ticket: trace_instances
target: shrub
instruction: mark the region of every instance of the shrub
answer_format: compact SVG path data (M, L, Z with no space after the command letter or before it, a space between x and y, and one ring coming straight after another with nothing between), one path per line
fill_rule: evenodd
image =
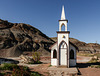
M19 66L19 68L13 69L12 74L12 76L40 76L42 75L37 72L31 72L28 67L24 66Z
M98 59L93 58L87 63L97 63L98 61Z
M18 66L15 64L8 63L4 63L2 67L0 68L3 70L13 70L13 68L17 68Z
M7 73L0 73L0 76L3 76Z
M30 76L30 72L28 67L19 66L18 68L14 68L12 72L12 76Z
M0 70L2 70L2 67L0 65Z
M98 66L95 66L95 68L100 68L100 65L96 65Z
M94 65L89 66L92 68L94 68Z
M39 61L33 61L31 62L27 63L29 64L41 64L43 62Z
M42 75L36 72L32 72L30 76L40 76Z
M10 76L40 76L42 75L37 72L31 72L27 66L19 66L15 64L11 64L5 63L1 66L0 65L0 70L11 70L11 74L13 74ZM9 73L0 73L0 76L2 76L7 75L8 76L8 74Z
M34 63L39 62L40 62L40 52L34 51L32 53L32 58L33 56Z
M23 70L28 71L29 71L29 67L25 66L24 65Z
M41 64L43 62L39 61L35 61L34 64Z
M49 67L53 66L51 65L47 66Z
M100 68L100 65L92 65L89 67L94 68Z

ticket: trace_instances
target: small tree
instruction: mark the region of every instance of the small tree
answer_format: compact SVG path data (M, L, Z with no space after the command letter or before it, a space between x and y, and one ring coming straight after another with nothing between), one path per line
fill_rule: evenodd
M39 63L40 61L40 52L34 51L33 49L32 56L35 63Z

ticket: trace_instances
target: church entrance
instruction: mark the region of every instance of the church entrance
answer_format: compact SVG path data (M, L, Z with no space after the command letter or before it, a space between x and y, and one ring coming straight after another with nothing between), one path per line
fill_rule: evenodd
M59 65L66 66L67 64L67 44L63 41L62 41L59 48Z

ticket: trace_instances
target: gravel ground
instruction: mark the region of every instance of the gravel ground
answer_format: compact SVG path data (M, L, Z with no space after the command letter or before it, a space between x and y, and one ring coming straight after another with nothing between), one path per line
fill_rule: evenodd
M50 65L50 63L46 63L48 64L40 64L39 66L31 67L30 66L31 71L35 71L40 73L41 74L45 76L49 76L48 70L47 70Z
M100 76L100 69L98 68L79 68L80 72L81 72L81 76Z

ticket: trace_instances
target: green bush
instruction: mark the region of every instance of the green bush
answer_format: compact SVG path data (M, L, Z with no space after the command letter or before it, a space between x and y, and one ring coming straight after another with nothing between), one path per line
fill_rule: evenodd
M12 76L40 76L42 75L37 72L31 72L28 67L24 66L23 68L23 66L19 66L19 68L13 69L12 74Z
M34 64L41 64L43 62L39 61L35 61Z
M7 73L0 73L0 76L3 76Z
M0 70L11 70L12 76L40 76L42 75L37 72L31 72L27 66L19 66L15 64L10 64L7 63L3 64L1 67L0 65ZM4 76L6 74L4 73L0 73L0 76Z
M100 65L92 65L89 67L94 68L100 68Z
M18 66L16 64L4 63L2 67L0 68L3 70L13 70L13 68L17 68Z
M42 75L36 72L32 72L30 76L40 76Z
M51 65L47 66L49 67L53 66Z
M87 63L97 63L98 61L98 59L93 58Z
M95 68L100 68L100 65L96 65L98 66L95 66Z
M94 65L89 66L92 68L94 68Z
M37 61L37 63L40 62L40 52L34 51L32 52L32 56L35 64Z
M2 70L2 67L0 65L0 70Z
M29 71L29 67L25 66L23 66L23 70L28 71Z
M36 61L32 62L27 63L29 64L42 64L42 62L40 61Z
M12 72L12 76L30 76L30 70L29 72L28 67L19 66L19 68L14 68Z

